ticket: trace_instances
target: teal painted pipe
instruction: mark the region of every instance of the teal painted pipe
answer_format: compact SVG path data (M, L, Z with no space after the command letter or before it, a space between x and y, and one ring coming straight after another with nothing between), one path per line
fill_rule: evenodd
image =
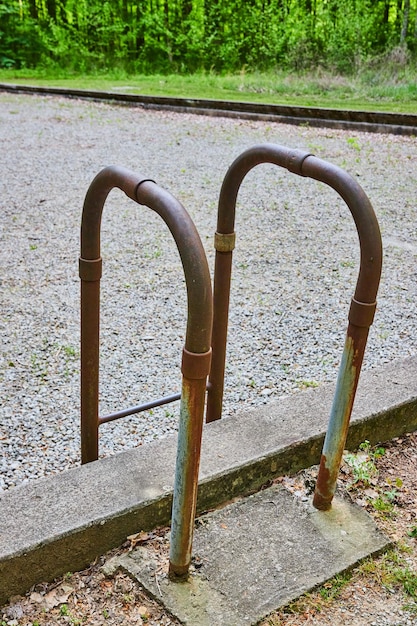
M355 348L353 339L347 335L340 366L337 383L322 453L319 474L320 478L317 482L313 502L314 506L322 511L330 508L332 499L335 493L337 478L345 444L355 392L357 384L358 374L354 361Z
M344 350L341 361L335 393L320 461L320 466L313 501L313 505L320 510L327 510L331 508L331 504L336 490L337 478L346 441L355 396L366 345L369 328L349 323Z
M187 580L191 560L194 522L196 509L202 431L203 425L206 384L206 380L190 380L184 378L182 388L176 464L175 482L173 499L170 548L169 575L171 580L178 581Z

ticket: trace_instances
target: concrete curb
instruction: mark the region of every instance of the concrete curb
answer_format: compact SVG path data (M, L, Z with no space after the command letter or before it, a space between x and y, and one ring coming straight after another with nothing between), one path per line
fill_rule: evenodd
M287 124L355 130L365 132L388 133L402 135L415 136L417 131L417 115L413 114L353 110L331 109L320 107L307 107L288 105L265 104L242 101L231 101L161 96L152 96L114 92L36 86L6 83L0 83L0 90L15 93L30 93L40 95L57 95L63 97L88 99L132 106L139 106L145 109L166 110L176 112L262 121L278 122Z
M82 569L97 556L123 543L127 535L169 523L176 450L176 436L165 439L53 476L22 485L4 493L0 498L0 604L5 603L11 595L23 593L37 582L52 579L66 572ZM319 388L307 390L257 409L248 411L206 426L204 431L198 506L200 512L222 504L235 497L247 495L277 476L307 467L318 462L334 391L334 385L327 385ZM417 429L417 357L410 357L380 369L362 373L349 432L348 447L353 449L366 439L374 444Z

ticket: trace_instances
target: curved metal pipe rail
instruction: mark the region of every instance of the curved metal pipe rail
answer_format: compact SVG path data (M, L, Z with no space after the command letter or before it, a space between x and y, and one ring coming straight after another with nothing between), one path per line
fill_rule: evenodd
M369 329L373 320L382 265L382 245L379 226L369 199L356 181L342 169L300 150L292 150L275 144L263 144L247 150L236 159L227 172L220 192L217 227L215 238L216 255L214 281L214 312L212 346L213 353L209 384L207 412L207 423L220 418L222 409L232 257L235 241L234 225L237 196L241 183L248 172L258 164L271 163L285 168L298 175L312 178L325 183L337 191L349 207L357 229L360 245L360 270L349 313L349 322L333 405L321 459L319 474L313 503L315 507L324 510L330 508L345 442Z
M161 216L174 238L182 261L187 289L188 313L185 344L182 359L182 384L174 497L172 518L170 570L171 577L181 577L187 574L191 556L192 534L195 514L206 384L211 358L212 301L211 280L205 253L195 226L185 209L174 197L150 180L139 176L126 169L118 167L108 167L101 171L91 183L85 198L81 228L81 254L79 265L81 284L81 436L82 464L98 459L99 397L99 319L100 283L102 263L100 252L100 230L103 207L108 195L113 188L118 187L131 199L150 208ZM128 410L117 415L121 417L132 412ZM167 400L178 399L176 394ZM111 420L103 417L101 423Z

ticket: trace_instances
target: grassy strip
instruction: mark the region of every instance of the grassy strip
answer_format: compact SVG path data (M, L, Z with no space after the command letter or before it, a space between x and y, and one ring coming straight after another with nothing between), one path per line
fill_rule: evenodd
M370 71L356 77L345 77L322 72L303 74L287 74L278 72L226 75L222 76L210 73L202 73L190 75L138 75L130 76L119 72L93 76L79 75L66 75L60 71L30 70L0 70L0 81L20 84L109 91L132 94L170 96L222 100L245 101L260 103L323 107L327 108L412 113L417 114L417 74L409 68L404 68L399 72Z

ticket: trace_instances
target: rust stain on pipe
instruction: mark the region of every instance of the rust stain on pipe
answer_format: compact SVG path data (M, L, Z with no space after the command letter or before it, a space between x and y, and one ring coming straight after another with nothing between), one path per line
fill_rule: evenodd
M330 471L327 467L327 459L323 453L320 460L319 475L317 480L313 502L313 505L319 510L325 511L331 509L331 500L325 498L321 493L327 493L329 489L329 485L331 481Z

